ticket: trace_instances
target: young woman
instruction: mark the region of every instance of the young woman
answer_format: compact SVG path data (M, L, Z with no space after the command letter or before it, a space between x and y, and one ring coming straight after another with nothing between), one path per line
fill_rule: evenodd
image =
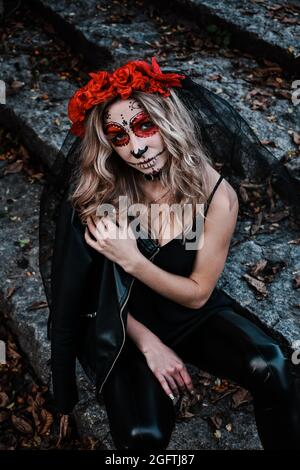
M72 132L80 138L80 152L68 197L63 204L57 228L52 272L51 341L54 396L62 414L61 429L67 425L68 416L78 399L75 389L75 357L79 357L87 372L96 385L97 397L102 393L114 442L118 449L162 449L167 447L175 424L176 400L184 390L193 393L193 384L185 363L193 364L217 376L232 379L252 393L258 432L264 449L300 449L300 408L289 364L278 344L256 325L235 311L234 303L215 286L223 271L237 220L239 205L237 192L222 174L215 169L205 141L205 127L200 128L196 115L202 112L185 99L189 81L184 75L162 72L153 57L152 68L145 62L137 61L126 64L111 74L104 72L93 73L90 83L76 92L69 103L69 115L73 123ZM84 310L95 321L85 330L79 318ZM126 206L119 199L125 196Z

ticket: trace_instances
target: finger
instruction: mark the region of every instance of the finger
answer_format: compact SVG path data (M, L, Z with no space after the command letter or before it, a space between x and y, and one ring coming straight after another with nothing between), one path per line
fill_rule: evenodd
M111 216L107 215L102 219L104 219L104 223L107 225L107 229L111 231L111 233L116 233L116 234L124 229L124 226L120 224L120 222L117 223L116 219L112 220Z
M100 219L106 224L104 225L111 226L115 226L116 224L115 222L109 214L108 214L104 216Z
M124 211L119 213L118 222L118 226L119 224L120 229L124 229L128 224L128 218L127 211Z
M172 392L169 386L167 381L166 380L163 375L159 374L156 375L163 389L169 398L171 398L172 401L175 400L175 397Z
M124 232L122 232L122 228L120 227L112 220L111 219L109 215L102 217L102 224L105 228L104 227L104 231L105 232L101 231L101 236L104 238L108 238L115 239L124 238Z
M97 224L98 226L99 222L102 222L102 225L105 218L107 216L98 216L92 215L87 217L87 221L94 229L95 231L97 228Z
M192 380L189 373L188 372L185 366L183 366L182 371L181 369L180 373L184 381L185 386L189 392L193 394L194 392L194 388Z
M101 249L98 244L98 242L93 240L90 236L88 232L88 229L85 229L84 236L87 243L94 248L100 251Z
M176 374L175 372L174 377L181 391L182 392L184 393L186 389L186 386L184 381L181 375L180 371L176 371Z
M94 231L96 229L96 225L98 221L98 217L96 217L92 215L87 217L87 221L88 225L90 225L93 229L94 227Z
M165 376L165 378L170 386L170 387L175 395L178 396L179 396L180 393L179 392L177 385L175 381L172 377L168 375L169 376Z
M117 237L117 232L118 228L116 224L111 220L109 216L106 216L101 219L101 224L99 225L100 231L102 237L106 238L108 235L113 238Z
M107 238L108 232L108 230L106 222L105 223L103 219L101 219L97 222L96 227L97 240L98 239L103 239Z
M97 229L93 219L91 218L93 217L88 217L87 220L87 225L89 230L94 237L95 238L97 238Z
M104 229L103 225L100 219L95 225L95 222L92 217L88 217L87 220L88 229L89 229L91 233L98 242L101 239L105 238L104 233Z

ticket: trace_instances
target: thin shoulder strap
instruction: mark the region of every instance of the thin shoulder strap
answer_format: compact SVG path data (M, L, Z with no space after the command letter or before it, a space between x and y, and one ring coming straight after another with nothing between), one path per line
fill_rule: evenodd
M217 182L215 186L206 203L205 215L205 217L207 212L212 199L217 188L223 178L223 176L221 175Z

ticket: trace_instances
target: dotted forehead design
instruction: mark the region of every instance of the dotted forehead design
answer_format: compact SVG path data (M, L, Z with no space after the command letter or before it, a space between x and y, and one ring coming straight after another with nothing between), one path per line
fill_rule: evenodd
M128 107L130 111L139 110L143 110L143 109L139 103L135 100L129 100L129 102ZM111 114L112 113L108 110L107 109L104 113L104 124L106 125L108 121L112 119ZM128 121L125 119L123 114L121 113L120 115L122 119L122 125L125 126L123 127L128 126ZM119 124L121 123L112 122L115 124ZM128 127L126 130L128 131Z
M107 120L111 119L111 114L107 109L104 113L104 124Z
M123 114L120 115L122 119L122 125L125 126L123 127L128 126L128 121L126 120L125 119Z

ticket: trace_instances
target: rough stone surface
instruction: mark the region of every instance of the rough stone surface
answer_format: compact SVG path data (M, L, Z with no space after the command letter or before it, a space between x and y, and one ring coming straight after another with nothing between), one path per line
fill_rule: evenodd
M175 0L174 5L180 14L185 15L202 26L213 23L226 29L231 35L231 42L238 48L275 61L294 72L300 69L300 5L298 1L282 0L278 2L267 0L260 2L244 0L221 0L217 1L205 0ZM167 0L162 3L168 5Z
M254 320L285 347L292 347L292 343L300 337L300 323L299 292L293 286L294 273L299 271L299 259L300 249L299 245L289 244L289 241L294 240L299 237L299 232L288 229L285 223L281 223L281 225L273 235L267 234L259 234L251 239L234 246L230 252L221 278L218 285L239 304L239 306L246 309L248 317ZM251 289L243 277L247 272L250 266L254 265L262 259L267 260L270 266L280 266L278 271L269 285L267 283L267 295L261 298Z

